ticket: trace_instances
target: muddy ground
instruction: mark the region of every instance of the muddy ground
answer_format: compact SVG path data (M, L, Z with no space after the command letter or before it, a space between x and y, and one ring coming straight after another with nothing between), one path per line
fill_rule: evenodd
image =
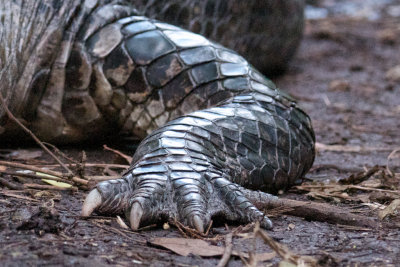
M397 153L388 154L400 147L400 69L395 69L400 63L400 1L347 1L353 9L337 8L346 1L327 1L317 6L307 8L308 16L314 18L307 21L305 36L297 55L285 75L274 80L278 86L294 95L312 118L318 144L318 150L313 169L308 173L303 184L285 193L281 197L327 203L379 221L378 216L394 200L400 198L400 161ZM222 256L204 257L195 255L181 256L163 247L150 243L157 237L184 237L175 227L165 230L160 226L135 232L123 229L114 217L92 217L86 220L78 216L86 192L69 190L42 190L22 188L11 189L3 184L0 188L0 266L35 266L39 265L94 266L112 265L123 266L141 265L164 266L215 266ZM395 212L382 220L387 224L372 228L329 224L325 222L309 221L275 212L271 218L275 226L273 230L267 232L273 239L287 246L294 254L311 256L324 266L379 266L400 265L400 230L386 225L399 223L400 218ZM76 148L62 148L63 152L75 159L81 158L81 149L86 150L88 163L124 163L113 152L103 151L102 144L90 147ZM37 165L52 162L38 149L19 150L15 148L1 149L1 159ZM244 252L267 253L273 250L259 238L245 238L245 230L233 236L233 250ZM226 234L239 225L217 226L209 234L208 244L224 247ZM364 181L347 185L339 184L339 180L369 170L376 165L380 166L374 174ZM20 186L24 183L41 183L27 178L16 178L2 173L3 180ZM102 168L87 168L85 175L115 174ZM269 260L257 263L261 265L276 265L281 261L280 257L271 255ZM227 266L241 266L245 263L239 256L232 256ZM0 165L0 170L4 172L6 168Z

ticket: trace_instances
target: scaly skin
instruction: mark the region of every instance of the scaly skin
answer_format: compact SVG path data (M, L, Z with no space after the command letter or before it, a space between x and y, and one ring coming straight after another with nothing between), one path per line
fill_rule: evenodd
M34 103L18 114L24 117L36 134L46 141L70 143L100 136L115 132L144 139L135 153L131 168L120 179L101 183L87 196L81 213L86 217L94 211L106 214L126 213L133 229L168 218L174 218L202 232L213 216L218 215L244 223L259 220L264 228L272 227L270 220L252 204L252 199L273 197L248 189L255 189L271 192L288 188L311 167L314 157L314 135L309 118L296 104L292 98L285 94L236 53L201 36L155 20L136 15L137 11L122 2L94 5L87 0L81 7L77 1L73 11L68 11L62 24L67 34L52 41L58 50L46 72L33 64L33 78L26 90L28 94L23 103ZM9 88L0 88L0 92L9 93ZM12 100L16 94L10 93Z
M301 39L304 23L303 11L304 5L304 0L270 0L266 1L254 0L167 0L134 0L135 7L147 16L182 27L193 32L198 33L231 49L242 55L263 74L280 74L286 67L288 62L293 55Z

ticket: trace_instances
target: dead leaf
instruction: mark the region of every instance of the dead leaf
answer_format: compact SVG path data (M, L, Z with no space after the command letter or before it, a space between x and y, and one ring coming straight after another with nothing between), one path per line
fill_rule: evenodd
M150 241L151 244L160 246L168 249L174 252L179 255L183 256L187 256L190 254L206 257L210 257L219 256L223 255L225 248L213 245L211 245L205 241L200 239L174 238L156 238ZM268 260L272 259L276 256L276 252L270 252L266 253L262 253L254 255L259 262ZM249 257L248 253L243 253L233 250L231 255L238 256Z
M173 238L157 238L153 240L150 243L160 246L164 247L182 256L187 256L190 254L209 257L222 255L224 252L224 247L220 247L208 244L206 241L199 239L174 238Z
M382 220L389 215L393 215L397 214L400 210L399 208L400 206L400 199L395 199L384 209L378 212L378 215L381 220Z

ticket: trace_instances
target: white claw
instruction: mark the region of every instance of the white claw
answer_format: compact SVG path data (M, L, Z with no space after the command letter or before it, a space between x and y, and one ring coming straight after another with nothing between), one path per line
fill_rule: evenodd
M263 220L262 221L261 225L264 229L271 230L273 228L273 224L268 217L264 216Z
M131 229L135 231L136 230L139 228L140 222L143 214L143 210L141 206L138 202L134 202L131 208L130 217L130 221Z
M204 224L200 217L198 215L194 215L193 218L193 225L198 232L203 233L204 233Z
M98 207L101 205L102 201L101 195L97 189L93 189L87 196L82 207L82 210L81 215L85 217L90 216L93 211Z

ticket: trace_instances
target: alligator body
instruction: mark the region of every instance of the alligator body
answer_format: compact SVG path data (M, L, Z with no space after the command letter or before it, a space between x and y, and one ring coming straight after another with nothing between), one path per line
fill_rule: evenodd
M178 9L177 1L102 1L31 1L15 0L0 3L1 28L0 41L0 89L11 111L20 118L43 140L58 143L70 143L117 133L144 139L135 153L131 167L120 179L101 183L87 196L82 213L86 216L95 211L106 214L126 213L133 230L143 225L168 218L176 218L185 224L202 231L214 215L223 215L226 219L244 222L259 220L264 228L272 227L271 222L251 202L252 194L249 189L273 192L289 187L311 167L314 159L314 135L309 118L296 104L292 98L277 88L240 55L202 36L183 29L142 15L157 16L181 25L205 34L214 39L248 54L254 64L269 72L283 68L301 36L302 1L269 0L262 6L256 1L251 1L244 7L241 1L183 1ZM0 109L0 132L3 138L15 137L20 133ZM248 14L256 12L253 17L238 18L234 12ZM283 53L277 53L278 41ZM275 31L279 22L281 32ZM170 15L175 9L177 16Z

